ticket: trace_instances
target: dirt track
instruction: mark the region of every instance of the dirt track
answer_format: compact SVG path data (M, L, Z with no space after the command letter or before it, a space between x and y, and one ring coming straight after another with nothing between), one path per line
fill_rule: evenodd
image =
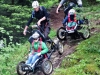
M73 40L75 41L69 40L70 41L67 40L63 41L64 45L64 53L61 55L58 54L58 52L56 52L53 54L51 59L53 64L53 68L56 69L54 68L59 68L60 65L63 59L68 55L72 54L74 52L77 45L81 40L82 42L82 39L78 40ZM64 13L62 9L59 13L59 14L54 13L56 12L56 7L55 7L53 8L52 8L50 12L51 26L52 28L57 30L59 28L62 26L62 22L64 17ZM54 71L53 70L53 72L54 72Z
M53 62L52 60L53 66L54 68L58 68L60 65L63 58L68 55L74 52L75 50L76 44L77 46L78 41L76 42L77 41L71 42L66 42L65 40L64 45L64 51L63 55L59 55L56 51L52 56ZM58 28L62 26L62 20L63 22L64 13L62 9L59 13L60 14L56 14L56 7L53 7L50 12L51 26L52 28L57 30Z

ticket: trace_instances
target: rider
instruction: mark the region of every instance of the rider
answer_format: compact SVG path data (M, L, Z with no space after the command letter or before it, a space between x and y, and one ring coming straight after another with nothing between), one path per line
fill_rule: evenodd
M47 53L48 51L48 49L45 43L40 40L39 39L40 35L36 32L32 35L32 37L34 40L32 44L32 51L30 52L28 60L26 62L27 66L28 65L33 69L34 69L35 61L40 58L40 56Z
M65 15L67 15L69 10L73 8L74 7L76 6L74 5L78 5L78 7L82 7L82 0L70 0L69 1L68 7L64 10ZM62 5L66 2L69 0L67 0L61 0L56 10L56 13L59 13L59 10Z
M64 28L66 26L66 22L68 26L70 24L68 23L74 22L72 23L77 23L76 16L76 11L74 9L70 9L68 13L68 17L67 15L63 21ZM78 22L79 26L81 24L83 24L83 22L84 21L80 20Z
M40 30L43 34L44 32L45 37L47 38L48 35L50 31L50 27L48 18L48 14L45 8L44 7L39 5L38 1L33 1L32 6L34 10L33 10L30 18L26 26L25 27L24 31L23 32L24 35L26 35L26 30L27 32L28 27L32 21L34 17L35 18L38 19L37 25L40 27Z

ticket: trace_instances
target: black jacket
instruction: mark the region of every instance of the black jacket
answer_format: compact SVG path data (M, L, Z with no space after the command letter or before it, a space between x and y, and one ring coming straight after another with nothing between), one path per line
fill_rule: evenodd
M41 22L44 23L48 21L48 16L49 16L46 10L43 6L40 6L39 11L38 12L34 11L33 10L30 18L27 24L27 26L29 26L33 19L34 18L38 19L38 20L44 17L45 15L46 18L47 19Z

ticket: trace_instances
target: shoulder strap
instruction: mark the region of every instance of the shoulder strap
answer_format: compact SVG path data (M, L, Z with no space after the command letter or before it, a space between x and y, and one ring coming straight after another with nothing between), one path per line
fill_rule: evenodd
M40 10L43 11L43 6L40 6Z
M32 10L32 18L34 18L35 14L34 10L33 12Z
M71 22L70 15L68 13L68 22Z
M70 15L68 13L68 22L71 22ZM74 14L74 22L76 22L76 14Z
M42 41L39 41L39 46L37 52L41 52L42 48Z
M74 22L78 21L76 19L76 14L74 14Z

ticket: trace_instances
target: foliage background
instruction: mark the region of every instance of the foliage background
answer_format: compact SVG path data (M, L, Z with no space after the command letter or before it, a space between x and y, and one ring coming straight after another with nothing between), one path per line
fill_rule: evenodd
M25 60L25 58L27 55L29 48L29 44L30 43L26 42L25 35L24 37L22 33L24 28L29 18L32 11L32 9L31 4L33 0L0 0L0 40L4 40L3 41L5 45L2 49L0 47L0 75L16 75L16 65L17 65L19 61ZM96 3L95 0L93 1L94 0L88 1L90 0L83 0L83 2L84 6L88 7L90 7L85 9L88 14L89 12L89 16L86 16L90 19L93 19L93 17L96 21L100 16L97 12L99 12L99 8L99 6L90 6L90 4L92 4ZM75 65L77 61L76 56L77 58L80 56L72 55L72 57L70 55L69 57L73 58L71 59L70 59L69 63L72 63L67 66L68 67L74 65L77 67L70 67L69 71L73 70L72 72L68 72L71 74L73 71L73 73L77 73L80 68L82 69L84 68L84 64L86 65L87 58L86 60L83 60L83 58L80 59L82 64L78 65L79 66ZM83 49L90 54L91 54L96 51L96 55L98 56L93 57L93 58L99 57L99 52L98 47L97 45L95 50L95 46L93 43L93 50L92 47L89 49L80 45L78 48L79 52L82 50L83 55L84 55ZM56 3L58 4L58 0L39 0L41 4L42 5L46 7L48 9ZM97 70L97 71L93 71L92 75L93 74L95 73L100 74L98 70L99 62L99 58L98 58L94 61L97 61L98 63L95 63L93 66L94 68L95 66L95 64L97 65L95 69ZM88 74L89 75L91 70L89 69L87 70L88 67L91 66L92 62L91 64L87 65L86 69ZM66 75L66 70L64 70L64 71L60 69L61 73L58 74L64 75L64 72ZM91 12L92 14L94 11L96 15L91 16ZM51 36L55 36L52 31L50 35ZM91 40L84 41L87 42L92 43L88 41L94 40L95 39L91 39ZM83 73L82 70L78 73ZM97 43L99 41L99 37L98 35L98 39ZM64 69L62 64L61 68ZM91 53L91 48L93 52ZM75 58L73 61L74 56ZM81 48L81 47L84 48L82 49ZM78 53L77 51L76 55ZM27 37L29 36L28 34ZM89 44L88 46L90 47ZM64 64L66 63L65 61ZM57 73L56 75L58 75ZM83 75L85 75L84 73ZM0 42L1 44L1 41ZM98 71L98 73L97 72Z

